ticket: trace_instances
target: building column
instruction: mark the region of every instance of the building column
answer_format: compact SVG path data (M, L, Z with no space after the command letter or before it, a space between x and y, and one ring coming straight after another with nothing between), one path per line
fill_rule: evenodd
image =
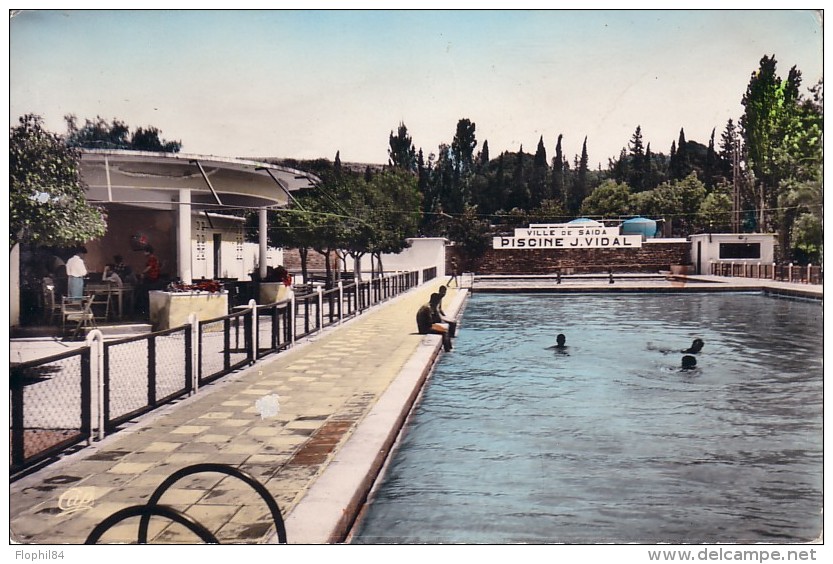
M259 225L258 229L259 243L259 271L260 279L263 280L267 275L267 208L260 208L258 212Z
M179 202L177 220L177 274L183 284L192 284L192 241L191 193L190 189L179 189Z

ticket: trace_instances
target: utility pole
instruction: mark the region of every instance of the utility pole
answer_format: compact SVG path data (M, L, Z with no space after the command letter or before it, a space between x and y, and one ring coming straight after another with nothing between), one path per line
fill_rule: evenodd
M733 185L732 208L732 232L736 233L740 232L740 161L738 146L737 142L733 142L733 147L732 155L733 163Z

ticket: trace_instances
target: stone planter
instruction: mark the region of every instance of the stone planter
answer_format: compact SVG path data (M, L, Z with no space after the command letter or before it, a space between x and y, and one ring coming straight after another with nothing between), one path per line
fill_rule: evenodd
M672 275L690 275L695 273L694 265L673 264L670 267Z
M159 331L187 324L190 313L196 313L199 320L204 320L216 318L228 315L228 296L226 292L213 293L209 292L179 292L151 291L149 294L150 320L155 330Z
M282 282L261 282L259 285L258 304L262 305L275 303L283 300L287 298L289 288Z

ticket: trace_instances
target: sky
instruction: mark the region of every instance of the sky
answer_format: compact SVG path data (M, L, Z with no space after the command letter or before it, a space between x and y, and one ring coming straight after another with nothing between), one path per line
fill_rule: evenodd
M815 84L823 74L823 24L813 10L533 10L373 10L97 10L25 10L9 20L10 127L25 113L42 115L49 130L65 132L64 116L116 118L133 127L156 126L164 139L182 141L182 152L229 157L334 158L337 152L343 162L387 163L390 133L404 122L416 148L427 156L452 141L459 119L474 121L478 151L487 140L491 156L521 149L533 154L541 137L551 160L560 134L563 152L571 163L586 137L590 168L605 167L629 142L637 126L654 153L667 153L683 128L686 138L706 145L714 129L717 143L729 118L736 122L743 112L741 99L762 56L775 55L778 74L785 78L793 65L802 72L804 88Z

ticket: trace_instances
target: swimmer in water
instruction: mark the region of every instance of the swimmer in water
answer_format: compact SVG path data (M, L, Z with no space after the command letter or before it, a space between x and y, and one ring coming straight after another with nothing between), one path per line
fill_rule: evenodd
M682 359L682 370L691 370L695 368L697 364L696 357L689 355L685 355Z
M558 334L556 338L556 344L546 348L550 349L555 350L561 354L567 354L566 338L564 334Z
M699 338L695 338L692 343L691 347L687 349L680 351L687 354L695 354L701 351L704 345L704 341Z

